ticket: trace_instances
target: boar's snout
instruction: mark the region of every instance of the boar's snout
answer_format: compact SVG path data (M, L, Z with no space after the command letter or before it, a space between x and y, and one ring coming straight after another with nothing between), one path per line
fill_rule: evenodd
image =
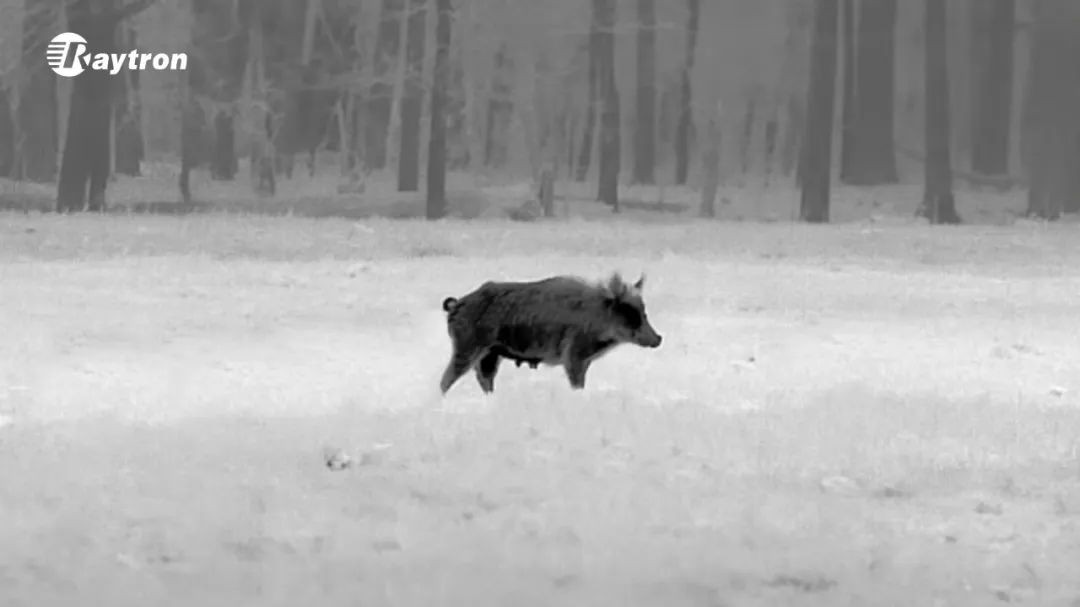
M646 324L639 333L637 341L639 345L649 348L658 348L661 344L663 337L654 330L651 325Z

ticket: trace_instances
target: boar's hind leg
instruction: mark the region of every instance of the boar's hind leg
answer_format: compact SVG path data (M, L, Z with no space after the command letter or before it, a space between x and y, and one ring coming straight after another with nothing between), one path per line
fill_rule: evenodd
M500 354L489 350L485 355L480 358L475 368L477 380L482 390L486 393L491 393L494 389L494 379L497 373L500 360Z
M440 382L440 389L444 395L455 382L463 376L469 369L473 367L477 360L483 352L478 351L474 348L459 348L455 346L454 351Z
M564 366L571 388L578 390L584 389L587 370L589 365L589 361L577 359L570 359Z

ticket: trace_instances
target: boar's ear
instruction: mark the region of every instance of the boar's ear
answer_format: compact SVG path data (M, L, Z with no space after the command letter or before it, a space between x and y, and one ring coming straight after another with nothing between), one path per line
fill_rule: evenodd
M611 298L616 300L621 298L626 294L627 287L618 273L614 273L609 280L607 287Z
M633 284L633 289L640 292L643 288L645 281L645 276L643 272L639 277L638 281Z

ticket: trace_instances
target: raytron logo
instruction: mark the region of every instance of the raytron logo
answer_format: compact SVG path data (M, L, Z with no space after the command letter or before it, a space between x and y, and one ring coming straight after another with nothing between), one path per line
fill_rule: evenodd
M77 33L65 32L53 37L46 50L47 63L55 73L63 77L75 77L87 70L104 71L116 76L122 69L136 70L140 71L150 69L159 71L170 70L187 70L187 53L141 53L136 50L132 50L126 53L91 53L85 38Z

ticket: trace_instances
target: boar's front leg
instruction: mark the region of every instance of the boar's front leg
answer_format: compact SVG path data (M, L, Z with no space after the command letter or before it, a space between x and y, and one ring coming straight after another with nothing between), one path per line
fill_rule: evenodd
M577 336L565 350L562 363L572 389L579 390L584 389L585 385L586 374L591 362L592 347L586 336Z
M494 389L494 379L498 371L498 367L501 359L500 354L490 349L485 355L480 358L475 368L477 380L484 393L492 393Z

